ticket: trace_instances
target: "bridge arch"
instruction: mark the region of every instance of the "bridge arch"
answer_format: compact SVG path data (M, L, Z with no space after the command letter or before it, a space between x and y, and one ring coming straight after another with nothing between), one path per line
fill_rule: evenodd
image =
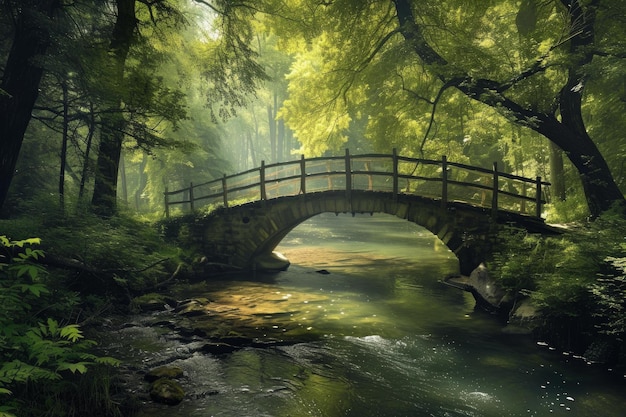
M247 269L285 269L289 264L288 260L277 258L272 252L287 234L297 226L310 218L323 213L386 213L422 226L438 237L458 257L461 274L468 274L484 260L495 240L498 224L494 219L490 210L463 204L448 203L444 209L440 201L414 195L397 195L387 192L353 191L349 195L344 191L330 191L258 201L234 207L221 209L201 219L196 220L196 233L200 232L203 249L209 257L234 266ZM508 223L515 222L514 218L501 220Z

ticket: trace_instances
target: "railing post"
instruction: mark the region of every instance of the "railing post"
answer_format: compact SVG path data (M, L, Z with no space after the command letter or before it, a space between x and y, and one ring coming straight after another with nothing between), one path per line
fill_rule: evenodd
M497 217L498 207L498 198L499 182L498 173L497 162L493 162L493 176L492 199L492 215L495 219Z
M328 173L327 179L328 185L328 191L333 190L333 186L332 177L330 173L331 171L330 162L326 162L326 170Z
M194 212L194 199L193 186L193 182L190 182L189 191L190 208L191 212Z
M445 209L447 205L448 199L448 184L447 179L448 181L447 170L447 158L444 154L442 157L442 190L441 205L442 209Z
M223 199L224 207L228 208L228 192L227 187L226 174L224 174L222 180L223 195Z
M350 205L351 207L351 200L352 180L352 176L351 163L349 150L347 147L345 150L345 164L346 186L346 198Z
M300 167L301 175L300 192L305 195L306 193L306 173L305 160L305 156L301 154Z
M399 200L398 199L398 150L394 147L393 150L391 154L391 160L393 165L392 170L393 168L393 175L392 179L393 183L393 201Z
M261 200L267 200L266 190L265 177L265 164L264 160L261 161L260 174L260 196Z
M536 217L539 218L541 217L542 205L542 190L541 177L537 175L536 180Z
M393 179L393 200L397 202L398 194L398 158L397 149L393 148L392 152L393 174L392 181Z
M169 192L168 187L165 187L164 195L165 209L166 218L168 218L170 217L169 204Z

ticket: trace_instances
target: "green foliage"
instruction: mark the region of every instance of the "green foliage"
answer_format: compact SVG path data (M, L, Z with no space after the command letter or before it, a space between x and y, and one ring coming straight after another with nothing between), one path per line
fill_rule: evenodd
M39 216L28 211L26 216L0 222L0 227L11 236L39 234L41 238L41 246L50 256L74 262L79 268L70 277L64 269L51 268L48 272L48 280L54 296L47 311L53 309L60 314L76 309L76 303L81 303L82 314L112 307L114 301L128 302L132 296L139 294L170 277L180 263L188 259L178 246L164 240L158 228L150 221L134 217L125 211L105 221L88 210L77 210L73 213L43 212Z
M492 267L495 276L506 289L514 293L530 294L535 305L541 309L545 316L554 319L574 319L588 324L586 328L591 328L591 322L599 332L622 338L625 332L626 290L626 220L619 216L608 214L583 227L573 228L560 237L542 237L511 229L501 233L499 249L494 255Z
M572 192L567 194L570 196L564 201L553 201L548 205L546 207L546 220L550 223L569 223L583 220L589 216L589 210L586 202L584 198L584 194Z
M617 258L613 257L607 257L606 261L614 268L615 272L610 274L600 274L596 283L591 286L591 291L597 303L596 311L595 315L600 319L598 326L600 333L616 336L619 340L623 341L626 335L626 257Z
M52 293L45 283L46 271L41 265L34 262L44 256L43 251L32 247L41 243L38 238L15 241L8 239L5 235L0 238L0 396L10 396L19 386L29 383L41 383L49 381L58 381L68 374L84 374L90 366L100 364L117 365L118 361L112 358L100 357L89 352L96 342L85 339L79 326L75 324L63 324L51 317L43 318L39 316L52 301L47 297ZM7 414L12 409L4 405L0 412Z

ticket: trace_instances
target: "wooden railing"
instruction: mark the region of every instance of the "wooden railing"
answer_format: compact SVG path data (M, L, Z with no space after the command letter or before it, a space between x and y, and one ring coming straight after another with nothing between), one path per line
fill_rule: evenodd
M551 185L538 177L531 179L498 171L496 163L489 169L451 162L444 156L439 160L432 160L399 156L394 148L392 155L373 154L351 155L347 148L344 156L311 158L271 164L261 163L261 167L200 184L191 183L188 187L174 191L164 191L166 216L170 216L170 206L181 205L192 211L202 205L216 204L225 206L294 195L299 195L332 190L345 190L347 199L354 190L391 192L394 198L401 194L408 194L440 199L443 209L452 201L466 203L491 209L494 215L500 210L516 212L530 216L541 217L545 186Z

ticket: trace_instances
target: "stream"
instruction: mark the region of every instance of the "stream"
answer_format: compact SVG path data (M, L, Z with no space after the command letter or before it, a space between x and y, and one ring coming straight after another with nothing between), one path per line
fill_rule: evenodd
M293 263L287 271L271 274L237 274L176 289L175 300L188 300L183 311L168 306L161 312L139 315L116 331L115 339L109 341L107 353L124 360L130 389L145 402L139 416L315 417L461 417L543 416L622 417L626 408L625 381L568 354L539 345L528 336L502 332L503 324L485 312L475 309L472 295L441 284L440 279L458 270L458 263L453 254L426 229L387 215L329 215L317 216L294 229L277 249ZM148 369L165 364L182 367L185 376L179 381L187 393L183 402L173 407L151 403L141 377ZM250 340L243 347L224 354L206 351L206 340Z

